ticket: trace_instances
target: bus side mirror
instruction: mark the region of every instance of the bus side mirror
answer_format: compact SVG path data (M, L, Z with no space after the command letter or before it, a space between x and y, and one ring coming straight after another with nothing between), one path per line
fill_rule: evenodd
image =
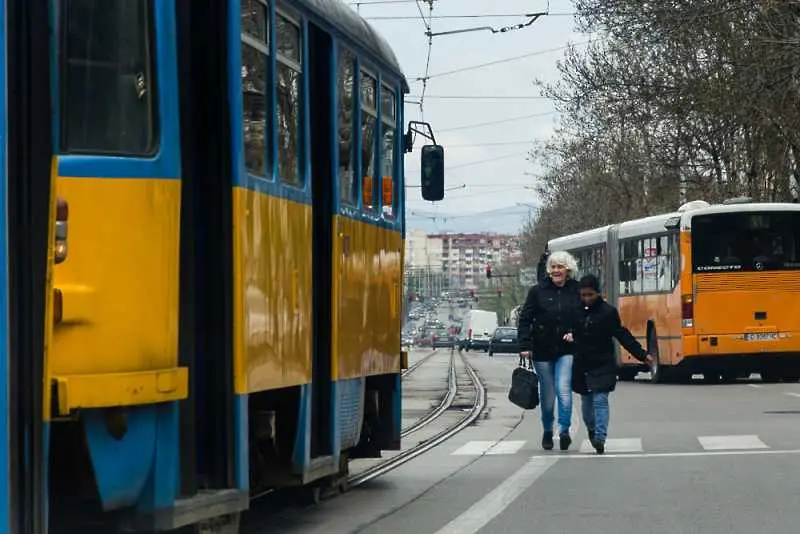
M421 150L421 192L423 199L429 201L441 201L444 197L444 150L442 145L424 145Z

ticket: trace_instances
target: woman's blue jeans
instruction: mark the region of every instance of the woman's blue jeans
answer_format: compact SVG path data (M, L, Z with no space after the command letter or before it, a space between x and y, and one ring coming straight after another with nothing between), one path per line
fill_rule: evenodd
M544 432L552 432L555 420L555 404L558 400L558 414L559 434L569 432L572 415L572 393L571 386L573 355L562 355L554 361L534 361L534 368L539 378L541 420Z

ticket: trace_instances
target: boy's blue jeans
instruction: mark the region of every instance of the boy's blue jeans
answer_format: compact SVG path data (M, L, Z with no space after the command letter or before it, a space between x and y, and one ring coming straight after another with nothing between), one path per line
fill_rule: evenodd
M609 399L609 392L604 392L600 393L592 393L585 395L581 395L581 404L583 421L588 431L593 432L595 440L605 442L607 435L610 416Z

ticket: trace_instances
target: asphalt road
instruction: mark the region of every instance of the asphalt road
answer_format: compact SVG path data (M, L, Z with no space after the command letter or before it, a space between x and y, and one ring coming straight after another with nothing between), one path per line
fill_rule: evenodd
M489 406L479 423L414 461L376 481L313 508L289 511L264 532L387 533L445 534L498 533L640 534L645 533L796 533L800 515L800 384L765 385L755 380L733 384L650 385L646 380L620 384L612 397L611 422L606 456L596 456L585 442L585 431L578 422L580 399L574 401L573 450L566 453L541 451L538 410L524 413L505 400L509 377L517 356L469 353L469 358L487 385ZM442 365L423 366L415 372L416 380L432 381L428 373L441 373Z

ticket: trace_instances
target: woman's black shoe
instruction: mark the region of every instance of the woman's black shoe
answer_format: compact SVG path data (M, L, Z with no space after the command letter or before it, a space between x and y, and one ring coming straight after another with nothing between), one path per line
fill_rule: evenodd
M552 450L554 445L553 438L553 431L544 432L542 440L542 446L544 450Z
M568 432L564 432L559 435L560 443L560 451L564 451L568 450L572 442L571 438Z
M597 454L604 454L605 451L604 446L604 442L599 440L592 439L591 442L592 446L596 449Z

